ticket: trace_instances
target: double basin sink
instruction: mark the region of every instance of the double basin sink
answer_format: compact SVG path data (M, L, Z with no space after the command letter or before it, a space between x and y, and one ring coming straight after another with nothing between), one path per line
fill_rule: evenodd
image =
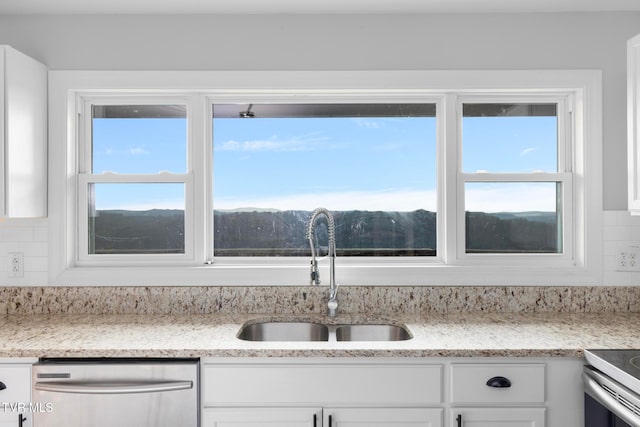
M265 321L267 322L248 323L243 326L237 335L239 339L249 341L275 342L334 341L403 341L411 339L412 335L404 325L386 324L362 324L328 325L322 323L302 321Z

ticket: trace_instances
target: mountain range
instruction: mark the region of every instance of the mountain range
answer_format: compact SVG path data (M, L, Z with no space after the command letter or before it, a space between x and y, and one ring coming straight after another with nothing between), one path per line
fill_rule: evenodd
M351 210L333 212L336 226L336 243L338 256L371 255L383 256L402 255L435 255L436 241L436 213L424 210L408 212ZM235 210L227 211L215 210L214 215L214 247L216 256L244 256L271 255L306 256L310 253L305 231L311 212L299 210ZM95 239L95 253L184 253L184 212L180 210L152 210L146 211L100 210L90 223ZM466 239L468 252L532 252L553 253L558 252L557 214L552 212L491 213L467 212ZM319 247L327 247L327 228L321 224L325 218L319 217L315 229L315 236Z

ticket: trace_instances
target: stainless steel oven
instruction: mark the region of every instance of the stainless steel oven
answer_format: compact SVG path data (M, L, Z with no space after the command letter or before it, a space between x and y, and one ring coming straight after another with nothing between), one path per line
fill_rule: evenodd
M585 427L640 427L640 350L585 350L585 357L589 365L584 368L583 377L585 396Z
M199 361L191 359L176 360L172 359L45 359L33 366L33 399L48 410L34 413L34 427L183 427L197 427L199 422Z

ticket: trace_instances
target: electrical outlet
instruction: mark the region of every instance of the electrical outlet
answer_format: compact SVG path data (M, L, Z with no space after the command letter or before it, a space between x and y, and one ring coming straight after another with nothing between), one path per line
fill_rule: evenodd
M22 252L14 252L8 254L9 273L9 277L19 278L24 276L24 257Z
M640 272L640 247L632 246L626 247L619 247L616 256L616 271L636 271Z

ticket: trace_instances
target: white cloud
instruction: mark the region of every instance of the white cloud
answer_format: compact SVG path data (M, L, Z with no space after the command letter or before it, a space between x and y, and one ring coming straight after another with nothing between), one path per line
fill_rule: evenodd
M185 210L185 201L182 199L175 199L173 200L162 200L139 202L129 202L125 201L119 202L112 202L107 205L100 205L96 206L96 210L118 210L141 211L146 211L156 209L172 209Z
M517 184L484 184L469 187L466 192L466 210L477 212L486 212L490 213L501 212L516 212L539 211L552 212L556 210L556 190L555 185L542 185L539 183L521 183Z
M264 140L258 140L240 141L230 140L220 143L214 145L214 151L231 151L250 152L273 151L279 152L292 151L311 151L317 149L319 144L327 139L326 138L315 136L308 136L296 137L285 140L280 140L275 136L270 139Z
M355 120L357 125L364 128L371 129L378 129L383 125L380 121L368 119L360 118L356 118Z
M521 157L524 157L536 151L537 149L534 147L531 147L524 149L520 154Z
M128 153L132 155L140 155L149 154L149 151L141 147L133 147L128 149Z

